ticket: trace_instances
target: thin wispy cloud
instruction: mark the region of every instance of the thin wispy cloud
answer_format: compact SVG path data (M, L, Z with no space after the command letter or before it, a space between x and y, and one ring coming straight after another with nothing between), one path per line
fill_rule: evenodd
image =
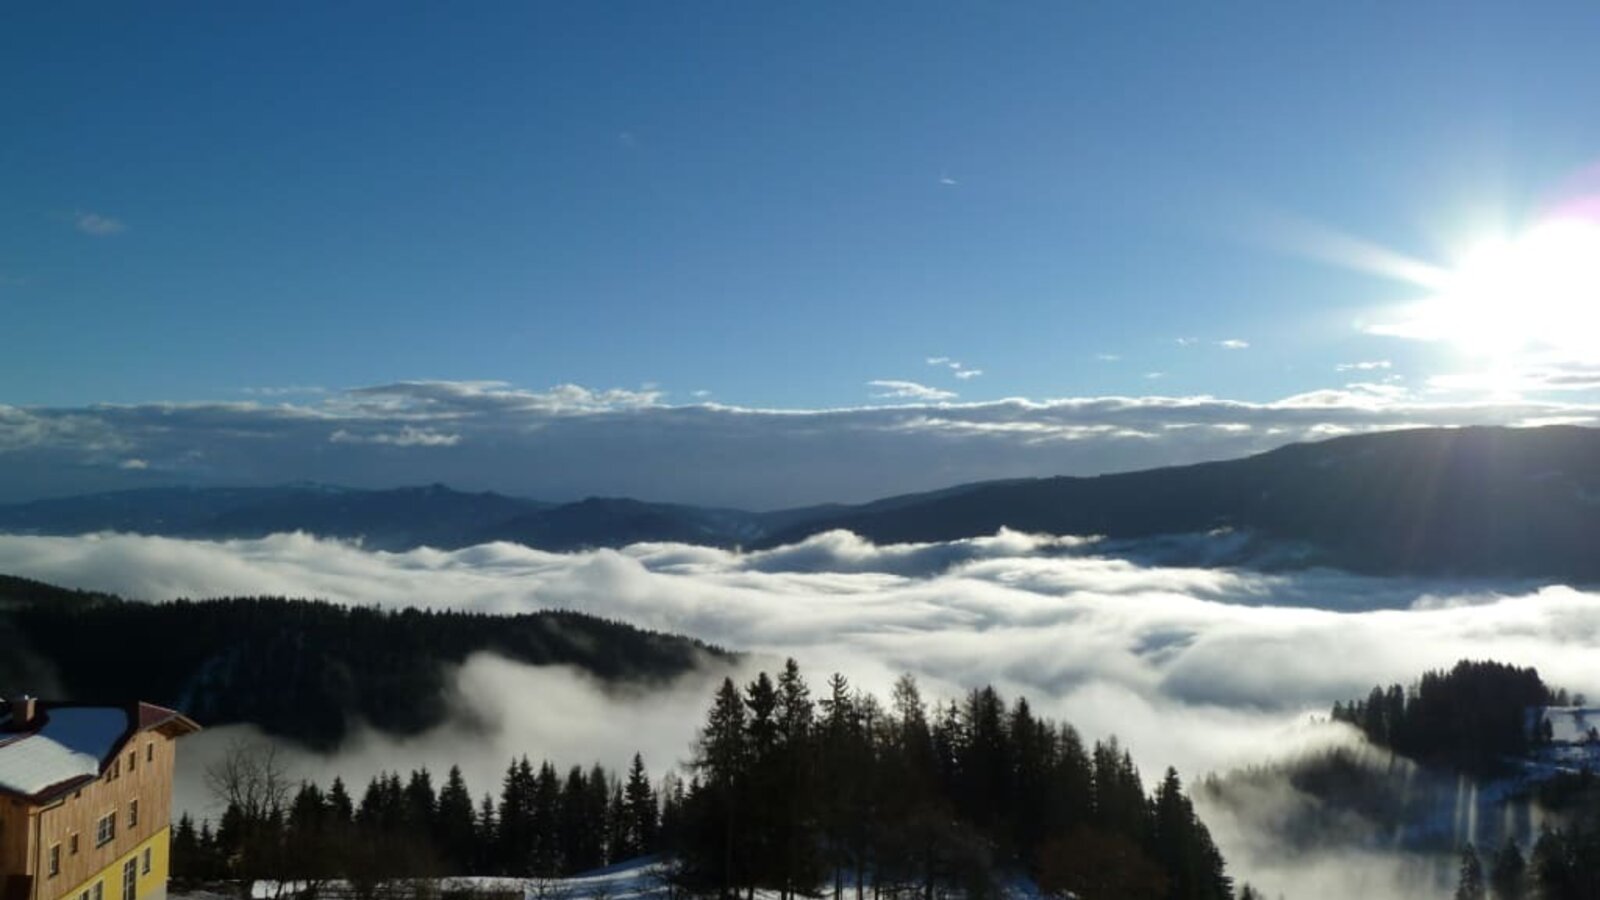
M1174 339L1174 343L1181 347L1189 347L1198 343L1198 339L1194 337L1178 337Z
M248 396L269 397L326 395L329 391L326 387L307 385L290 385L282 386L246 387L241 389L241 393Z
M968 366L962 362L946 356L935 356L926 358L926 363L931 366L949 369L956 379L966 380L983 375L985 370Z
M80 211L73 214L72 220L75 228L81 233L93 236L102 237L118 234L126 230L126 226L122 221L107 215L86 211Z
M868 386L877 390L872 396L877 399L936 401L955 399L958 395L953 392L924 385L916 382L900 380L875 380L867 382Z
M1226 339L1217 342L1217 346L1229 350L1240 350L1250 348L1250 342L1240 339Z
M438 432L431 429L407 426L393 432L383 431L362 432L345 429L336 430L329 438L331 443L388 445L398 447L453 447L462 440L459 434Z
M1098 361L1103 362L1116 362L1121 360L1122 358L1119 354L1111 353L1097 353L1094 358Z
M1335 366L1336 371L1344 372L1349 371L1364 371L1387 370L1393 367L1391 361L1386 360L1373 360L1339 364Z

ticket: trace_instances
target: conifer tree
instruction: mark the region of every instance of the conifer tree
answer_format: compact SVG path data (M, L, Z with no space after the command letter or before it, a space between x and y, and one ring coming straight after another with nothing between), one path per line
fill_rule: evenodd
M1527 865L1520 848L1514 838L1509 837L1494 858L1492 871L1490 875L1490 886L1494 900L1524 900L1527 894L1526 877Z
M533 874L547 879L561 874L563 864L560 840L560 804L561 782L553 765L546 760L540 766L533 788L529 820L532 840Z
M1458 885L1454 896L1456 900L1486 900L1487 892L1481 862L1473 845L1469 843L1464 846L1461 853Z
M450 874L468 874L472 871L476 827L473 803L459 766L453 765L450 769L445 783L440 790L437 805L437 830L439 850Z
M627 836L633 855L648 854L656 849L659 809L656 793L652 787L640 754L636 753L633 758L624 790L624 811Z
M603 820L603 805L597 814L590 804L588 779L582 767L574 765L569 770L561 790L561 845L563 849L563 871L572 874L600 867L604 864L604 828L597 830L597 819Z
M499 825L494 801L491 793L485 792L479 805L475 821L474 874L486 875L503 874L506 870L501 850L502 846L499 835Z
M606 818L608 855L612 862L616 862L637 857L637 848L633 843L629 828L629 820L622 785L615 782L611 787L606 809Z

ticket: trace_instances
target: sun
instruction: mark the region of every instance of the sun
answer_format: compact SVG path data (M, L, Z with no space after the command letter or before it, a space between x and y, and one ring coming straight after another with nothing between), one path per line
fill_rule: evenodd
M1600 349L1600 223L1581 219L1552 219L1539 224L1514 237L1481 240L1428 281L1431 295L1407 308L1400 319L1371 329L1378 333L1448 343L1465 354L1503 365L1530 354L1594 357Z
M1595 343L1600 322L1600 225L1578 220L1557 220L1543 223L1512 240L1489 241L1474 247L1447 276L1446 285L1430 302L1440 330L1460 349L1487 357L1540 349L1575 349Z

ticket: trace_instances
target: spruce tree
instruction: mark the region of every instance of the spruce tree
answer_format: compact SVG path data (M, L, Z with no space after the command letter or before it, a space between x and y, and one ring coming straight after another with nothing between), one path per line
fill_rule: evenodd
M640 754L636 753L633 758L624 790L624 804L628 838L634 855L651 853L656 850L657 832L659 821L659 809L656 794L651 785Z
M471 873L473 865L473 853L476 836L473 802L459 767L454 765L449 770L445 784L441 787L437 803L437 821L438 849L445 863L449 874L462 875Z
M1463 847L1460 859L1458 886L1454 895L1455 900L1486 900L1487 892L1482 865L1474 846L1470 842Z

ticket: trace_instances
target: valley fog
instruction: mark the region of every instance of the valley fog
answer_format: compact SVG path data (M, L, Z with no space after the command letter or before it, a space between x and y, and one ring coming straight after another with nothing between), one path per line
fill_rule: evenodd
M992 683L1009 699L1026 696L1037 712L1070 722L1090 741L1115 735L1126 741L1149 783L1171 764L1188 780L1321 747L1359 742L1345 727L1322 722L1331 704L1469 657L1537 667L1548 683L1600 695L1600 597L1561 585L1366 578L1326 570L1281 574L1149 565L1101 555L1097 541L1002 532L991 537L935 544L875 545L839 531L769 551L743 553L679 544L640 544L621 549L557 555L508 544L387 554L295 533L248 541L202 542L111 534L68 538L0 536L0 571L157 602L182 597L276 594L387 608L412 606L500 612L569 609L692 636L749 654L737 665L715 664L662 685L613 690L569 669L523 666L483 653L470 658L450 675L453 721L423 736L401 740L360 727L332 757L287 749L295 773L327 782L336 773L358 786L380 770L461 765L475 796L495 791L512 755L620 769L637 749L655 776L687 762L713 687L726 674L742 680L795 656L815 689L835 670L882 698L898 673L913 673L930 699L959 697L968 687ZM1315 897L1344 883L1327 875L1343 856L1292 864L1262 849L1272 844L1250 821L1218 821L1218 837L1236 875L1270 891ZM179 805L206 810L196 773L244 728L212 729L187 744ZM1398 897L1416 889L1418 863L1382 853L1373 880Z

